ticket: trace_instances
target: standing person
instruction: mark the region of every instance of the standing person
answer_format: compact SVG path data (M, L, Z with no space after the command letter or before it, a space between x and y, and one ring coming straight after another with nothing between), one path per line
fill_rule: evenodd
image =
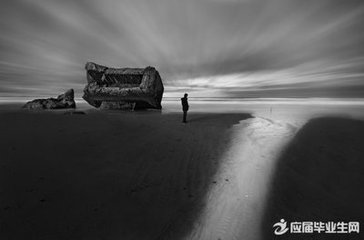
M188 98L188 94L186 93L185 93L183 98L181 98L182 107L183 113L183 121L181 122L186 123L187 123L187 119L186 121L187 116L187 112L189 109L188 100L187 96Z

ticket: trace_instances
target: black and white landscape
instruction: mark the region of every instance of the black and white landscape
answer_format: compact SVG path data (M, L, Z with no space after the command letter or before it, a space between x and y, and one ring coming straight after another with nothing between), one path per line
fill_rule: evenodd
M3 0L0 11L0 240L136 239L241 240L300 239L363 239L364 201L364 49L364 2L357 0L340 1L336 0L309 1L289 0L79 0ZM358 231L339 233L340 227L333 233L291 233L272 226L282 222L360 223ZM187 124L182 122L181 98L188 92ZM276 235L274 230L282 230L282 235Z

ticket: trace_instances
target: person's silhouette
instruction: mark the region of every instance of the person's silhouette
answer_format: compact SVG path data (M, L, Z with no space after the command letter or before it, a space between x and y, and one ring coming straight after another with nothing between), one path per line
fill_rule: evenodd
M188 98L188 94L186 93L185 93L183 98L181 98L182 107L183 113L183 121L181 122L186 123L187 123L187 119L186 121L187 116L187 112L189 109L188 100L187 96Z

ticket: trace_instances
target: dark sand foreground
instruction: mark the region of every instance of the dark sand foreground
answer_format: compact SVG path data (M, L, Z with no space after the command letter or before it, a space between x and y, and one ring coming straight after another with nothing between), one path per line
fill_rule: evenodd
M263 239L326 239L330 240L337 239L364 239L363 229L364 217L364 190L363 186L364 180L364 121L341 117L322 117L310 120L302 127L277 161L270 185L270 190L267 196L267 202L262 220L263 224L261 229L264 234ZM330 233L298 234L287 234L277 237L270 228L282 218L290 222L301 222L305 221L316 222L346 222L360 222L360 233ZM340 231L338 227L335 231Z
M155 112L113 113L92 112L85 115L65 115L60 111L53 113L31 113L19 111L17 112L1 112L0 117L0 197L0 239L88 239L178 239L190 231L194 220L204 205L204 196L214 182L214 176L219 166L220 157L229 145L230 126L252 116L246 114L190 114L190 123L186 125L182 124L180 114L162 114Z
M191 113L189 125L181 124L181 114L153 112L120 113L88 110L86 115L64 115L62 111L35 113L21 111L13 112L14 106L0 108L0 239L162 239L215 240L326 239L363 239L364 207L364 193L362 186L364 179L364 121L353 119L360 113L356 107L335 108L319 107L308 111L308 107L296 105L274 110L275 114L264 115L264 111L253 111L255 118L247 114ZM283 218L288 222L343 222L360 221L360 234L297 234L273 235L273 224Z

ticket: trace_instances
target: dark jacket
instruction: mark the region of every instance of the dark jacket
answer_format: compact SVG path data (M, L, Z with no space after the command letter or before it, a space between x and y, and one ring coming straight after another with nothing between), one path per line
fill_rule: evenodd
M182 107L183 111L188 111L189 110L188 99L184 97L182 98L181 99Z

